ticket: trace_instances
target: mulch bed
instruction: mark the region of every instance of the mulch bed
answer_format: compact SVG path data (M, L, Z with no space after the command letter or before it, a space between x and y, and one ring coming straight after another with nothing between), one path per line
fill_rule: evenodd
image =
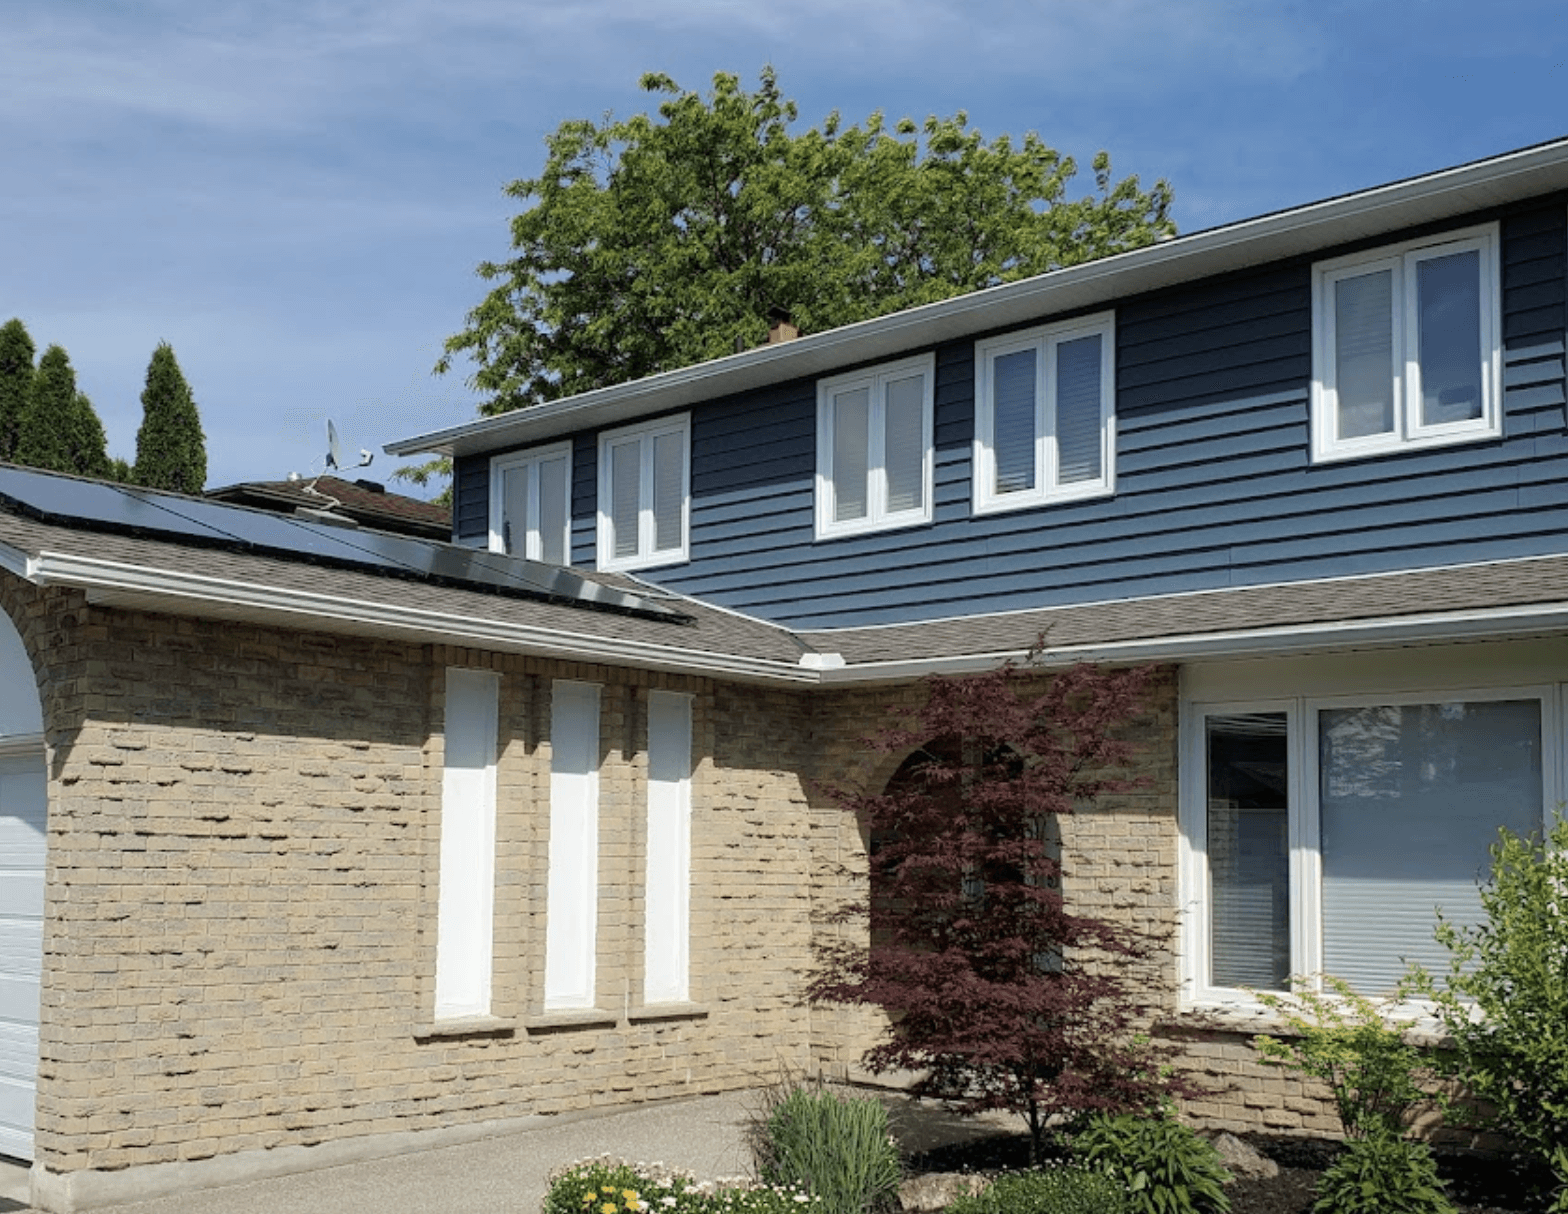
M1317 1180L1338 1149L1335 1144L1319 1140L1276 1138L1248 1135L1245 1140L1280 1166L1279 1176L1266 1180L1237 1181L1228 1187L1232 1214L1310 1214ZM1531 1181L1540 1175L1508 1159L1440 1149L1435 1152L1450 1195L1462 1214L1533 1214L1542 1207L1530 1205ZM943 1147L915 1155L906 1162L910 1173L949 1172L991 1172L1028 1167L1029 1155L1027 1135L1000 1135Z

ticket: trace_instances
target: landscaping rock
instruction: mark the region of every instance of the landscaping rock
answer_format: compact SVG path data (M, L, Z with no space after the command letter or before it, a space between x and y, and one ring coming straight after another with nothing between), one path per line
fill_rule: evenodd
M1272 1179L1279 1175L1279 1166L1245 1142L1229 1133L1220 1133L1211 1140L1223 1163L1236 1179L1248 1180L1257 1179Z
M899 1185L898 1194L901 1209L908 1214L930 1214L945 1209L960 1197L978 1194L989 1183L985 1177L971 1173L930 1173L910 1178Z

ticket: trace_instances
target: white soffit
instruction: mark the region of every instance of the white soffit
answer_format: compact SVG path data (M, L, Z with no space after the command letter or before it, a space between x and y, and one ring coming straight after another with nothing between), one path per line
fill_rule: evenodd
M1450 169L1196 233L1099 260L809 336L388 444L384 450L398 457L428 451L462 456L541 441L586 428L606 426L799 377L815 376L993 330L1026 324L1200 278L1300 255L1568 188L1568 138Z

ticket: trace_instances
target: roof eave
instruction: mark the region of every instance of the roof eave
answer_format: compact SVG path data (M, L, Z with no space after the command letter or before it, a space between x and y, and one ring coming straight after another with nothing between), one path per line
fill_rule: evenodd
M617 423L790 379L807 376L1057 314L1092 308L1125 297L1538 196L1568 190L1568 138L1489 159L1188 235L1117 255L820 333L387 444L384 450L399 457L422 452L465 455L541 441L576 430Z

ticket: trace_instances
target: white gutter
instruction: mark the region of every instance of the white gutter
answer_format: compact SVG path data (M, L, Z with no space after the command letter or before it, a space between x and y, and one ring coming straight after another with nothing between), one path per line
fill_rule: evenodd
M793 663L534 626L209 577L51 552L19 562L16 550L0 544L0 566L36 584L84 589L92 602L210 616L312 625L334 631L520 652L546 657L795 686L829 686L905 682L929 675L958 675L992 669L1004 661L1026 659L1027 648L929 658L848 663L837 653L805 652ZM1048 668L1083 662L1184 662L1474 640L1536 632L1568 632L1568 602L1464 611L1202 633L1052 648L1038 658Z
M541 656L707 675L747 681L815 683L815 673L795 664L582 633L468 616L456 616L385 602L375 602L158 569L52 552L41 552L33 561L29 580L41 586L56 585L86 590L91 602L129 604L130 600L155 600L165 610L207 609L207 614L269 618L282 617L340 626L341 630L397 635L402 638L523 652Z
M384 449L397 457L426 452L461 454L489 450L709 400L716 397L1017 324L1210 275L1283 258L1568 187L1568 140L1558 140L1501 156L1251 219L847 326L387 444Z

